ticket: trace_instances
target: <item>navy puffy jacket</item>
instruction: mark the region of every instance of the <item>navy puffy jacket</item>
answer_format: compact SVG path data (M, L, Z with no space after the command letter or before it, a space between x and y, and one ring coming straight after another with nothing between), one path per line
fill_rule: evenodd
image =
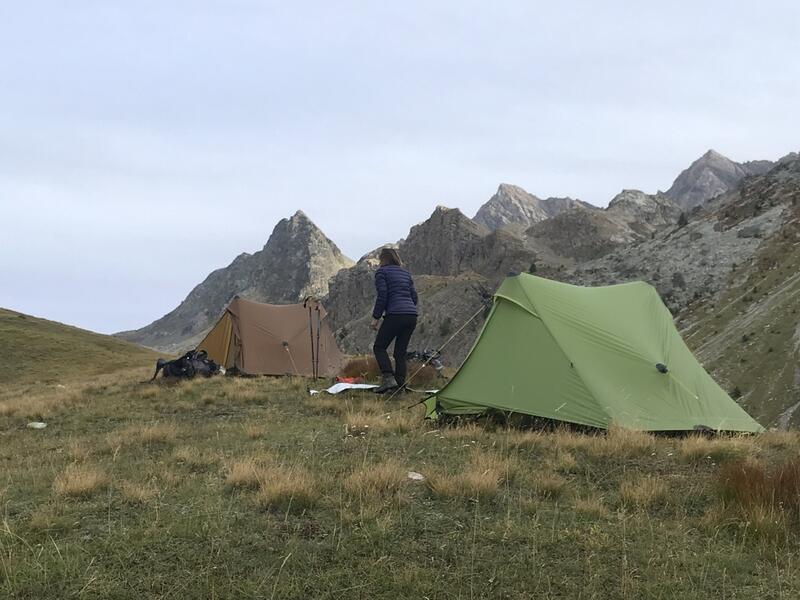
M401 267L394 265L387 265L379 268L375 275L375 283L377 296L372 315L374 319L379 319L385 314L418 315L417 305L418 297L411 274Z

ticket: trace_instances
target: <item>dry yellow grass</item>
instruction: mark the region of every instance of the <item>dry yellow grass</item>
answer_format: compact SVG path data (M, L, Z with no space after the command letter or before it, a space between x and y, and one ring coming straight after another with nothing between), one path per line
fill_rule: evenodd
M549 442L547 435L540 431L516 430L510 429L505 432L505 443L509 448L530 449L541 449L547 446Z
M468 440L472 441L480 439L483 435L484 429L473 423L468 423L463 425L441 428L439 433L441 437L446 439L461 440Z
M390 459L379 463L364 466L352 472L344 481L343 487L346 494L363 502L370 503L375 501L382 502L401 499L403 490L406 484L408 471L397 460Z
M225 482L227 486L235 488L257 488L269 475L269 470L263 462L252 458L247 458L232 462L228 467Z
M176 438L178 431L177 425L170 423L156 423L144 427L139 430L138 435L139 440L144 444L148 444L172 442Z
M39 506L31 513L27 524L34 530L43 531L47 531L55 529L64 524L62 514L63 502L48 502Z
M787 449L796 449L800 450L800 432L796 431L768 431L758 435L753 438L753 443L762 448Z
M225 388L225 396L230 402L246 404L254 403L265 399L265 394L259 385L259 380L240 379L236 378ZM213 392L210 394L213 396Z
M500 482L495 473L489 472L466 471L455 475L444 475L438 474L430 477L428 484L432 492L437 496L447 498L463 498L488 499L496 496L499 491Z
M476 451L471 456L468 462L460 473L452 474L433 473L428 480L428 486L435 495L442 497L487 499L496 496L500 489L501 484L512 481L518 472L518 464L515 459L495 453Z
M650 433L624 428L613 424L604 435L592 436L586 448L588 455L595 459L610 458L631 458L649 455L655 450L655 439Z
M345 422L346 430L360 431L379 432L405 433L415 429L423 427L419 415L408 411L399 411L392 413L386 413L376 414L363 410L356 411L349 411L343 415Z
M320 394L309 397L305 399L305 404L311 409L314 414L321 415L340 415L346 413L350 408L347 401L343 399Z
M144 399L151 399L159 396L161 392L162 386L153 384L141 387L138 391L139 398Z
M565 478L557 474L544 471L536 471L529 476L530 480L530 484L534 492L538 495L545 498L556 498L562 496L567 488L568 482Z
M553 470L563 473L574 473L578 468L578 462L573 453L571 452L562 450L557 452L555 456L549 459L547 462Z
M654 477L649 476L645 476L637 479L629 480L623 482L620 487L620 499L624 504L634 506L641 508L646 508L662 502L667 498L668 492L666 484L662 481Z
M174 443L179 433L178 427L174 423L166 422L157 422L152 424L142 425L133 425L121 430L110 433L107 437L108 442L112 449L114 449L124 446L163 444Z
M756 504L745 506L731 506L720 503L710 507L699 521L701 525L715 531L726 528L733 528L737 530L745 529L751 534L761 539L775 541L786 537L791 530L791 522L788 513L773 506L767 506Z
M182 446L175 449L172 453L172 458L176 461L195 468L206 467L217 463L217 458L210 453L210 451L193 446Z
M68 497L88 497L105 488L108 484L110 479L106 473L98 467L90 465L73 463L67 466L65 470L55 478L54 485L54 490L58 495Z
M744 457L757 451L754 438L737 437L729 438L707 438L696 434L682 439L680 447L680 455L686 462L699 462L708 460L716 462L727 459Z
M183 482L184 478L182 474L171 469L168 468L159 470L157 476L165 488L176 488Z
M130 504L139 505L148 503L158 495L158 491L153 485L127 481L122 481L119 485L120 495L124 501Z
M558 452L571 453L575 451L584 451L598 440L599 435L591 435L580 433L564 427L559 427L548 435L548 440L551 447Z
M305 469L298 467L288 467L277 465L271 465L263 468L261 473L264 477L260 482L256 498L257 503L264 509L301 510L313 506L319 498L318 487L312 475Z
M520 466L515 456L511 456L503 455L497 452L488 452L480 450L472 451L468 465L469 469L476 471L484 471L498 473L500 482L512 482L518 474Z
M588 517L595 518L605 518L609 516L610 512L608 508L604 503L602 498L598 496L594 497L576 499L573 505L575 511Z
M81 441L73 439L69 443L67 447L67 454L73 462L83 462L87 460L91 453L90 449Z
M35 393L31 393L27 391L20 391L18 395L12 395L0 401L0 416L13 416L33 418L47 418L61 410L80 403L85 396L83 388L67 388L63 389L55 388Z
M255 423L247 423L242 426L243 431L246 437L253 440L259 439L267 437L267 428L263 425Z

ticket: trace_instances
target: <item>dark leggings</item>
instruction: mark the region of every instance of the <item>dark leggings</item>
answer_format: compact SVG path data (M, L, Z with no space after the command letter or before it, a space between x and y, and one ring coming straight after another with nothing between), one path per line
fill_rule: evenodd
M407 374L406 354L411 336L417 324L417 315L396 315L388 314L383 320L376 337L373 348L374 354L382 374L394 374L397 383L401 385L405 382ZM395 368L393 372L387 349L394 339L394 350Z

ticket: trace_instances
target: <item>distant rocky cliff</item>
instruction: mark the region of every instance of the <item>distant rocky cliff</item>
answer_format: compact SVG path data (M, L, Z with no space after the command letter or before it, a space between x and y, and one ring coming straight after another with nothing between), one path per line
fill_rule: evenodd
M525 233L528 246L536 251L541 260L568 265L599 257L621 246L648 239L658 231L676 223L681 212L680 208L662 194L649 195L637 190L624 190L613 199L605 209L589 206L579 206L562 212L556 216L533 225Z

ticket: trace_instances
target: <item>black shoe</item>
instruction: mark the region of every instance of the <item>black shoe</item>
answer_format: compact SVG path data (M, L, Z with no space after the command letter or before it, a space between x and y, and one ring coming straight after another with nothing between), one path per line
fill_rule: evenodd
M374 393L378 394L382 394L394 389L398 387L397 382L392 374L384 374L382 377L382 383L378 388L374 389Z

